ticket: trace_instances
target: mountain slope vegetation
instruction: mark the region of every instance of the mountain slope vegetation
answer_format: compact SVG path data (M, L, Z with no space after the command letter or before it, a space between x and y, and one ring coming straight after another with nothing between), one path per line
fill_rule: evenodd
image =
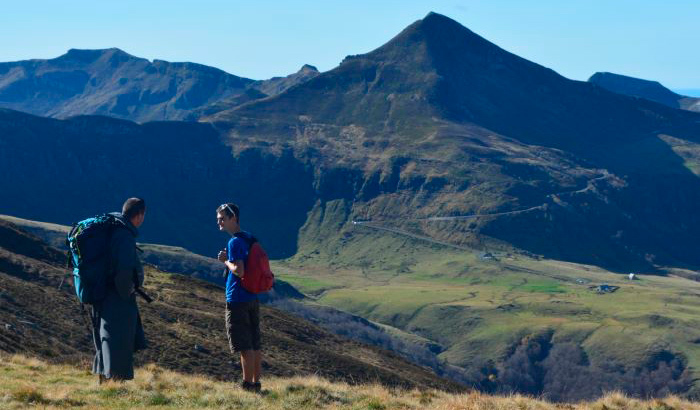
M368 228L358 226L359 234L373 237L371 250L361 248L362 241L348 243L345 251L336 257L334 266L322 269L312 260L273 261L273 269L282 283L291 282L309 296L302 295L291 286L275 290L272 306L301 317L343 336L389 349L444 376L488 392L522 392L557 401L591 400L615 389L637 397L661 396L682 393L695 397L697 389L693 380L700 356L697 344L696 296L700 290L696 283L680 277L643 276L633 281L596 267L551 260L539 260L517 253L488 253L451 249L424 241L408 241L394 234L391 239L373 235ZM142 244L144 257L188 275L203 277L218 284L205 257L158 245ZM6 217L2 217L53 241L55 225ZM321 248L314 258L327 259ZM615 289L613 293L600 292L599 287ZM298 301L283 299L287 294ZM359 262L361 271L352 267ZM423 255L418 260L409 255ZM374 323L386 324L380 329Z
M0 220L0 324L0 350L9 353L20 353L41 357L55 362L80 363L89 370L93 349L88 323L81 313L65 266L65 255L10 223ZM141 314L150 348L136 355L137 365L154 362L166 368L188 373L206 374L220 379L240 380L240 370L228 349L223 324L223 290L218 286L182 275L162 273L148 266L146 270L147 283L144 289L156 299L152 304L140 303ZM262 307L261 320L266 353L263 366L266 374L280 376L308 375L312 374L353 383L372 382L401 386L430 386L438 388L459 389L458 385L437 377L427 369L411 364L389 352L352 342L329 333L308 322L271 307Z

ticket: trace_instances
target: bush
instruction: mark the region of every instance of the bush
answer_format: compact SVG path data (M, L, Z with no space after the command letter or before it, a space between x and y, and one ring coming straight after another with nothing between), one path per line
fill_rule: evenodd
M645 399L683 393L687 392L692 385L692 378L682 358L678 357L667 351L659 352L647 363L639 368L629 369L614 362L598 364L591 364L584 350L578 345L571 343L551 344L551 332L543 335L524 338L512 351L499 368L496 391L504 393L520 393L544 397L549 400L560 402L564 401L571 402L595 399L610 391L621 391L628 395Z

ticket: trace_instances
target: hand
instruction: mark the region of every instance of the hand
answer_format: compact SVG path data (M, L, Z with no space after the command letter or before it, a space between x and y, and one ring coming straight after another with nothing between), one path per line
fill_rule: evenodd
M218 253L218 260L221 262L226 262L228 259L227 251L224 249Z

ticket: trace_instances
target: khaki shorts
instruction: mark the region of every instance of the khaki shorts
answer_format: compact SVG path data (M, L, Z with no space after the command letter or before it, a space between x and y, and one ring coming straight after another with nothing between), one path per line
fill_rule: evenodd
M230 348L232 352L240 352L248 350L261 350L261 336L259 324L260 320L259 309L259 300L255 300L247 302L226 303L226 329Z

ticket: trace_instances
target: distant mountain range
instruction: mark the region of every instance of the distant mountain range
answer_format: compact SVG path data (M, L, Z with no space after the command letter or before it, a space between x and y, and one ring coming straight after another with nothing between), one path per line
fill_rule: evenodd
M112 210L128 195L143 195L154 211L144 232L147 241L188 247L198 253L210 255L222 239L213 234L212 207L229 199L241 203L246 224L265 240L274 258L316 252L331 261L353 239L353 220L371 221L376 226L457 246L508 245L554 258L597 264L624 271L664 264L700 265L700 257L693 244L700 231L700 218L694 210L700 198L700 114L610 92L595 84L568 80L551 70L507 52L446 17L432 12L371 53L349 56L335 69L319 74L310 66L289 77L258 83L200 65L141 60L120 51L72 51L57 59L0 64L0 101L14 100L12 108L64 118L79 113L118 115L140 121L150 119L199 118L199 123L154 122L141 125L105 117L78 117L60 121L0 110L0 188L13 194L2 199L0 213L67 224L92 213Z
M194 119L192 111L226 99L232 105L278 93L319 73L313 66L305 65L299 72L289 76L262 81L257 81L232 75L215 68L193 63L172 63L160 60L149 61L143 58L135 57L119 49L114 48L102 50L82 50L72 49L58 58L46 60L32 60L0 64L0 106L39 115L60 118L89 114L106 115L141 122L149 121Z
M603 72L599 72L592 75L588 81L614 92L626 95L648 99L671 107L700 112L700 98L691 97L678 94L665 87L658 82L640 79L612 73Z

